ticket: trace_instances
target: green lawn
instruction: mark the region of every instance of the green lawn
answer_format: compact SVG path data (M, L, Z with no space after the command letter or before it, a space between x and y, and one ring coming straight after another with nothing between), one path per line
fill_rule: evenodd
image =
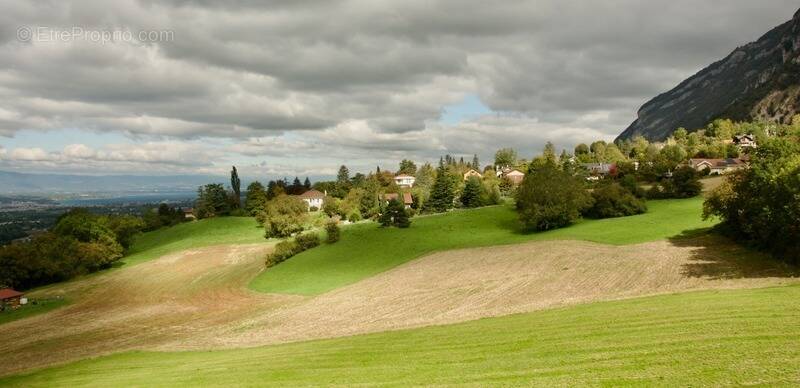
M724 385L800 385L800 303L800 286L686 293L610 302L604 302L475 321L459 324L257 348L203 352L130 352L88 360L0 380L0 386L215 386L393 385L398 386L443 384L564 386L593 385L719 386Z
M250 288L263 292L315 295L361 280L431 252L462 248L519 243L534 240L573 239L620 245L664 239L678 235L685 231L713 226L713 222L701 220L702 197L697 199L648 201L649 213L630 217L600 220L585 220L569 227L543 233L526 233L522 231L515 212L511 207L503 206L457 211L443 215L414 218L410 229L383 229L372 223L355 225L343 229L341 240L336 244L324 245L302 253L262 273L250 284Z
M138 237L128 253L122 260L126 266L154 259L173 252L193 248L223 244L240 244L265 242L264 230L260 228L254 218L246 217L221 217L180 224L173 227L161 229L146 233Z
M37 304L30 303L15 310L7 310L0 313L0 325L16 320L47 312L67 304L67 300L63 299L50 299L37 301Z

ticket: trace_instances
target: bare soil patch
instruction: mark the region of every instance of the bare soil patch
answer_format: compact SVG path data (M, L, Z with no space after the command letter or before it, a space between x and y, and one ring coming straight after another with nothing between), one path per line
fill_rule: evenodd
M735 246L722 238L706 236L699 239L657 242L626 246L610 246L587 242L565 241L536 242L518 245L457 250L433 254L379 275L247 322L236 328L241 334L220 336L216 342L221 346L241 346L340 336L451 323L581 303L705 289L755 288L798 282L791 268Z

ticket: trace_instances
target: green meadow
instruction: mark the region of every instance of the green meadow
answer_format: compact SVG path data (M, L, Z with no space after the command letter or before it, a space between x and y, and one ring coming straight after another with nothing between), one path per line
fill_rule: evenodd
M133 265L160 257L167 254L187 249L224 244L238 244L259 243L266 242L263 229L259 227L254 218L246 217L221 217L184 223L171 227L145 233L138 237L128 253L121 261L126 265Z
M300 254L262 273L250 283L250 288L262 292L315 295L364 279L429 253L453 249L512 244L540 240L583 240L616 245L624 245L666 239L683 233L713 226L714 222L701 220L702 197L689 199L648 201L649 211L645 214L623 218L596 220L583 220L569 227L541 233L530 233L522 230L514 209L506 205L468 210L458 210L442 215L415 217L409 229L381 228L373 223L358 224L343 228L342 239L334 244L326 244Z
M645 385L652 386L800 385L800 361L800 286L770 288L686 293L590 304L441 326L256 348L199 352L129 352L82 361L0 380L2 386L232 386L379 385L510 385L569 386L580 385L613 386Z

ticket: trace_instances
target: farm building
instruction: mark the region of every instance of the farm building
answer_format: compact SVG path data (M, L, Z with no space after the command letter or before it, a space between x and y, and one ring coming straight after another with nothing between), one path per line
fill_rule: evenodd
M8 308L14 309L19 307L22 303L22 299L24 294L15 290L11 288L4 288L0 290L0 310Z
M726 159L698 159L689 159L689 166L700 172L708 169L710 175L718 175L737 170L746 167L746 162L741 159L736 159L732 158Z
M413 198L411 194L412 193L406 192L402 194L402 201L405 206L406 209L410 209L413 204ZM399 194L395 193L388 193L384 195L384 199L388 204L388 201L399 198Z
M414 176L403 174L401 174L394 177L395 182L398 186L403 187L411 188L414 184L416 179Z
M482 174L477 171L473 169L470 169L470 170L463 174L463 180L466 181L470 178L473 177L481 178L483 177Z
M324 200L328 194L315 190L310 190L298 196L302 200L306 202L309 209L313 208L320 209L322 208Z

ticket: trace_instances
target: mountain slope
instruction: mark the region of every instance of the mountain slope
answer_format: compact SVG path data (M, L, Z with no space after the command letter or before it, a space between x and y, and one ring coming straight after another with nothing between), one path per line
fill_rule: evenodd
M690 130L701 128L715 118L729 118L737 120L762 119L785 123L789 122L794 114L800 113L800 9L791 20L775 28L756 41L736 49L724 59L709 66L683 82L673 89L656 97L648 102L638 111L638 118L617 138L625 140L640 135L652 141L664 140L677 128L684 127Z

